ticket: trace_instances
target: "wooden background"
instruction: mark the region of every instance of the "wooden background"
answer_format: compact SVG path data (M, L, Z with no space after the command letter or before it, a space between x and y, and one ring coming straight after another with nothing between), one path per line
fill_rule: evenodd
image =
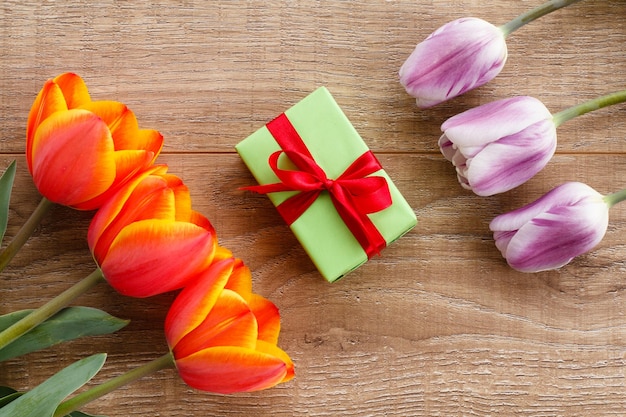
M255 291L273 300L282 310L281 346L294 358L297 377L290 382L260 393L216 396L185 387L174 370L162 371L90 404L85 411L110 416L623 416L626 412L626 205L612 208L608 233L597 248L558 271L526 275L509 269L496 249L487 225L494 216L529 202L566 180L583 181L605 194L626 186L626 124L624 104L584 116L560 126L557 155L541 173L517 190L484 199L459 188L452 166L441 156L436 145L444 119L478 104L518 94L537 96L554 112L626 86L626 2L622 0L587 0L551 14L515 32L508 40L509 59L502 73L488 85L435 109L419 110L397 81L397 71L415 45L440 25L461 16L478 16L498 25L539 4L540 0L356 0L352 1L276 0L157 0L149 2L114 0L5 0L0 7L0 162L3 168L14 158L19 162L8 233L10 239L38 203L39 196L30 179L23 156L26 118L32 101L45 80L68 70L83 76L94 99L118 99L135 111L142 127L158 129L165 135L164 162L190 186L196 208L212 220L222 242L253 269ZM327 86L413 207L420 222L415 229L356 272L333 284L325 283L267 199L237 190L254 180L233 150L236 143L322 84ZM102 381L158 357L167 350L161 326L173 294L143 300L125 299L103 284L78 300L78 304L95 306L133 322L115 335L81 340L0 365L0 384L27 390L74 360L99 352L110 354L106 366L94 381ZM91 214L56 207L0 278L0 313L37 306L91 272L95 268L84 239Z

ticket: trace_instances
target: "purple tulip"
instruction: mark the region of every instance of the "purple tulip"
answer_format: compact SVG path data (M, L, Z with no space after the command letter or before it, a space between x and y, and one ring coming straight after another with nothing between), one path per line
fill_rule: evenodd
M573 258L594 248L603 238L608 226L608 215L611 202L609 196L604 197L592 188L580 182L569 182L559 186L531 204L495 218L490 222L490 228L494 233L495 244L511 267L522 272L536 272L558 268L570 262Z
M556 151L556 126L548 109L537 99L525 95L496 101L476 107L452 117L443 123L441 128L444 133L439 140L440 151L456 168L458 179L462 186L481 196L488 196L507 191L520 185L532 177L546 165Z
M436 30L417 46L399 70L400 82L411 96L415 97L418 108L427 108L462 94L491 80L502 70L507 57L507 49L504 31L490 23L478 18L461 18L448 23Z

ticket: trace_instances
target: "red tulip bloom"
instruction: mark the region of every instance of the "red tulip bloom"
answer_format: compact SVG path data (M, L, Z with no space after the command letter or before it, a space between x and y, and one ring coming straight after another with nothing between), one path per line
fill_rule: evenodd
M152 165L160 152L163 144L162 134L154 130L141 130L133 113L122 103L110 101L91 101L86 85L80 77L71 73L66 73L46 82L33 103L28 117L26 148L28 167L35 184L42 195L52 202L84 210L96 209L134 175Z
M193 388L223 394L261 390L289 380L294 377L294 366L288 355L276 345L280 328L280 317L276 306L264 298L251 292L251 277L249 269L239 260L232 258L215 260L206 271L182 290L171 306L165 322L165 333L179 373L184 381Z
M90 249L106 280L121 294L137 297L146 297L181 288L210 264L213 258L217 244L215 231L207 218L192 210L189 191L180 178L166 173L168 167L157 165L136 176L105 203L94 216L88 231L88 241Z

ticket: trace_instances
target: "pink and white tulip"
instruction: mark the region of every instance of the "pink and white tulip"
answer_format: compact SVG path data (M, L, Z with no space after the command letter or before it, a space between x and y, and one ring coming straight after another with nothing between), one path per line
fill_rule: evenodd
M400 82L411 96L415 97L417 106L421 108L431 107L482 85L493 79L503 69L507 56L507 49L504 32L499 28L486 21L476 18L461 18L445 24L419 43L401 67L399 72Z
M537 99L525 95L496 101L476 107L452 117L443 123L441 127L443 134L439 140L440 149L445 158L452 162L456 169L458 180L462 186L481 196L488 196L504 192L521 185L541 170L551 159L556 149L556 126L549 110Z
M607 230L610 204L605 197L587 185L579 182L569 182L555 188L534 202L511 212L498 216L491 221L490 228L493 232L496 246L512 268L524 272L536 272L554 269L564 266L575 257L587 252L596 246L603 238Z

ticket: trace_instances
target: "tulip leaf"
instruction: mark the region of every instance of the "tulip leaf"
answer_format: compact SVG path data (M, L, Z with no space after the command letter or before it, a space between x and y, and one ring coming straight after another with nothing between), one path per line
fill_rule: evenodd
M8 387L4 386L0 386L0 398L2 398L8 395L14 394L16 391L15 389Z
M23 394L23 393L17 391L9 387L1 386L0 387L0 408L1 408L7 404L14 400Z
M59 404L68 396L94 377L102 367L106 359L106 354L102 353L91 356L71 364L42 383L0 409L0 417L14 417L18 416L39 417L52 417Z
M19 392L15 392L15 393L8 395L5 396L0 398L0 408L1 408L23 395L23 393Z
M93 415L78 411L76 411L69 414L69 417L105 417L103 416L99 416Z
M16 163L14 159L0 178L0 243L2 240L8 224L9 208L9 203L16 170Z
M6 360L52 346L56 344L86 336L92 336L113 333L128 324L128 320L123 320L110 315L104 311L88 307L70 307L64 309L0 350L0 361ZM0 316L0 332L25 316L33 310L22 310Z
M4 315L0 316L0 331L2 331L29 314L33 310L21 310L17 311Z

